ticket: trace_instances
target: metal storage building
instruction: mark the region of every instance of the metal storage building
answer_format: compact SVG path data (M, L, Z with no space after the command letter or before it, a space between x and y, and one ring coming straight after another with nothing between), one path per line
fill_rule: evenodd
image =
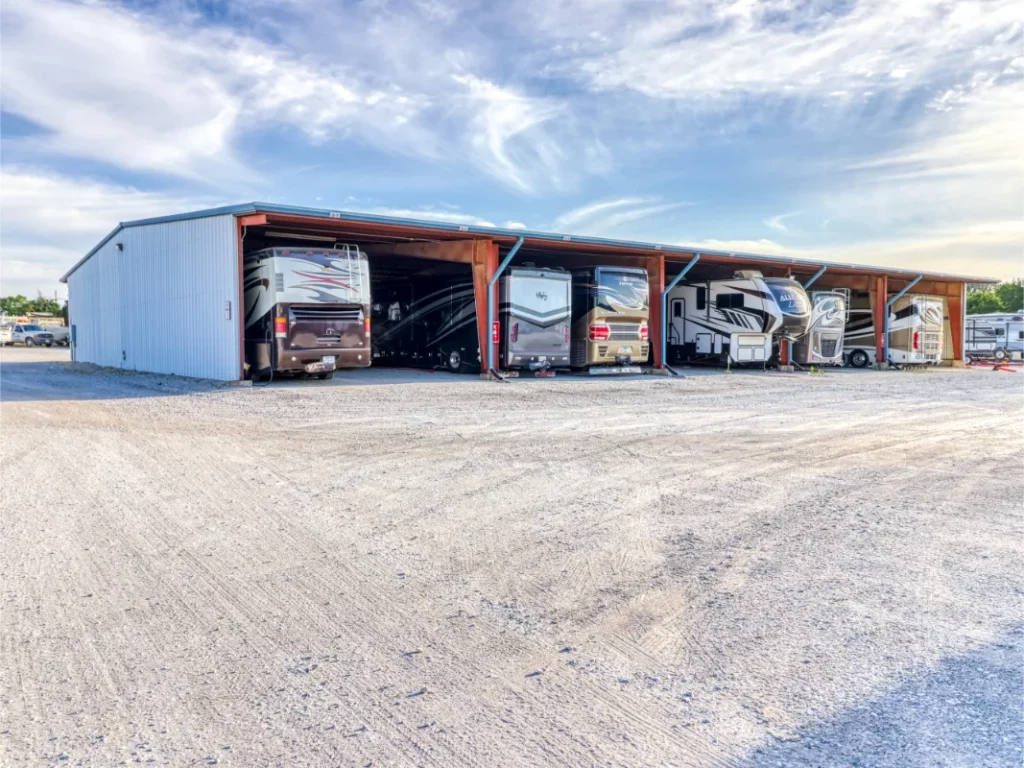
M242 256L248 249L245 237L283 237L293 243L314 240L359 243L380 260L392 255L457 262L471 266L475 286L480 350L486 349L489 335L487 324L488 283L501 269L499 261L516 247L519 260L540 255L571 265L614 264L645 267L650 278L652 363L661 367L662 295L668 281L700 253L700 265L692 274L714 275L738 269L757 269L768 275L789 275L825 288L847 288L886 298L906 288L943 297L946 305L946 360L962 365L966 283L995 283L990 279L849 264L835 264L772 256L704 250L700 248L445 223L261 203L250 203L120 224L61 278L68 286L74 360L110 367L230 381L244 376L243 343ZM883 358L882 308L875 323L878 360ZM490 300L496 303L496 285Z

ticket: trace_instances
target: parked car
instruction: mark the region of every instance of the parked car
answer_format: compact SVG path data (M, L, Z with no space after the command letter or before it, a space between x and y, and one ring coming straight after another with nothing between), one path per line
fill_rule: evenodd
M11 344L23 343L27 346L39 346L44 345L48 347L52 346L54 342L54 334L35 324L16 324L13 330Z
M43 327L45 331L52 333L53 337L53 342L58 345L68 346L70 342L70 329L66 326L48 325Z

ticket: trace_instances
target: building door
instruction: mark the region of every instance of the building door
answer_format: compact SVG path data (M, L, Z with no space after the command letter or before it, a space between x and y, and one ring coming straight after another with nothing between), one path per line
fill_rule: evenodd
M672 299L671 304L670 324L669 324L667 344L670 346L675 345L683 345L685 338L685 299Z

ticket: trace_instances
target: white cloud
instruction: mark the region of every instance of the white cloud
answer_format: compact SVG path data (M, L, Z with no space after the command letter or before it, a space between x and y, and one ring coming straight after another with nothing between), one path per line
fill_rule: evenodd
M486 219L471 214L467 214L454 210L438 210L430 208L414 209L377 206L369 208L350 207L346 210L384 216L442 222L464 225L487 227L495 227L494 223Z
M789 228L783 223L785 219L794 217L800 214L800 211L796 211L779 215L765 220L763 223L770 228L780 232L786 233L790 232Z
M610 233L625 224L663 214L693 204L685 201L669 202L660 202L659 198L646 196L638 196L609 200L597 201L569 210L555 218L552 227L555 231L599 236Z
M569 231L584 222L603 215L616 209L638 206L651 202L652 198L644 197L629 197L619 199L593 202L568 211L555 218L553 225L554 231Z
M528 22L559 43L560 71L571 73L595 90L630 89L658 99L684 99L692 106L718 109L739 106L741 98L760 94L786 99L829 96L853 104L864 95L889 91L905 94L913 86L935 83L936 77L978 70L998 71L1019 53L1019 5L1013 0L962 0L955 4L934 0L894 3L887 0L862 0L838 11L820 4L782 0L760 3L738 0L713 3L635 2L596 2L587 10L584 36L579 20L580 10L576 4L538 2Z
M1024 277L1024 221L1012 220L979 223L963 228L943 228L915 236L889 237L844 242L826 246L792 247L767 239L710 239L676 243L681 246L728 252L779 256L835 263L850 263L954 274L985 278L1011 279Z
M50 293L56 287L59 277L120 222L221 205L225 201L215 198L195 198L144 191L134 188L85 179L68 178L52 172L5 167L0 175L0 229L3 235L3 252L0 264L0 292L34 295L38 288Z
M406 52L390 56L348 36L346 45L301 43L285 47L189 16L174 15L160 8L146 15L107 5L70 3L63 0L9 0L3 4L3 108L43 127L47 133L30 141L37 150L95 160L137 171L151 171L236 187L255 178L237 151L240 135L267 126L283 128L313 144L350 138L392 152L456 165L468 157L475 166L514 189L527 192L570 185L583 174L607 167L607 150L595 138L577 137L573 117L565 102L530 95L469 72L471 59L428 38L429 23L448 25L457 12L440 2L424 2L417 7L425 25L414 29L384 13L362 19L372 40L399 37ZM410 50L431 52L411 60ZM322 17L304 21L322 26Z

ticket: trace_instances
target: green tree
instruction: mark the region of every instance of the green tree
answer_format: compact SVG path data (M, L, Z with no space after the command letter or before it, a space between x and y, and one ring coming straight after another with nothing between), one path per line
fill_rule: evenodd
M37 298L28 302L28 311L33 312L39 312L50 313L56 316L60 314L61 310L61 306L56 300L39 295Z
M1017 312L1024 309L1024 280L1017 279L1012 281L1002 283L995 287L994 293L998 299L1001 311L1009 313Z
M989 289L987 290L976 290L970 293L967 297L967 314L969 315L990 313L1002 311L1002 306L998 296L994 290Z
M29 309L30 302L24 295L17 295L0 298L0 311L13 316L24 315Z

